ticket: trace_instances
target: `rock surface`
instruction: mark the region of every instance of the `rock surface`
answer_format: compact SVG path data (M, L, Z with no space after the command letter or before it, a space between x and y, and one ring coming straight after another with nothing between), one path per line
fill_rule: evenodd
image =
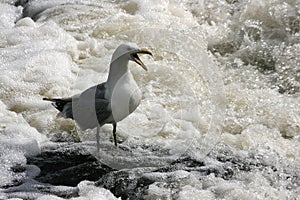
M28 191L28 185L32 188L30 191L35 191L38 193L53 195L64 198L78 197L81 183L88 181L94 186L107 189L118 198L125 199L140 199L164 197L176 199L180 197L183 188L202 185L202 189L209 190L204 187L205 179L212 177L217 179L225 185L227 181L241 181L239 175L244 172L251 173L261 172L263 178L268 179L276 188L276 183L282 180L289 180L289 184L285 186L292 191L296 190L300 183L299 173L291 168L289 164L283 164L273 163L261 155L235 149L228 146L220 145L215 148L204 160L200 161L186 155L184 155L177 160L163 167L144 167L129 169L115 170L103 164L91 155L85 146L81 143L54 143L43 148L41 154L27 159L27 166L36 166L40 168L40 174L25 184ZM17 186L5 188L10 197L16 197L21 198L22 183ZM24 168L15 170L24 172ZM160 195L155 193L160 191Z
M41 182L56 185L76 186L80 182L84 180L95 181L99 179L98 178L113 170L107 166L102 164L94 157L83 147L76 143L74 144L63 144L58 147L44 147L41 154L37 156L28 159L28 163L38 166L41 170L41 174L35 179Z

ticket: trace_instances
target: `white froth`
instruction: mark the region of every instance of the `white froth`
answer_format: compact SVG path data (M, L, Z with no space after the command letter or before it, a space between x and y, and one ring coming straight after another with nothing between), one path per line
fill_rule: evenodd
M116 198L109 190L102 188L96 187L93 182L85 181L83 181L78 184L78 197L73 197L68 199L73 200L119 200L122 198ZM38 196L37 200L61 200L66 198L62 198L52 195L38 195ZM57 186L56 188L57 192L64 189L63 186Z
M0 30L6 29L10 28L14 26L14 22L22 15L22 11L21 7L18 7L18 8L12 5L5 4L4 2L0 2Z
M64 199L53 195L44 195L36 199L39 200L62 200Z
M198 200L199 198L200 197L206 200L214 200L215 198L213 192L195 187L188 185L185 186L181 188L183 189L179 192L178 196L178 200Z
M0 180L1 186L12 185L15 181L25 179L26 176L25 173L16 173L11 170L14 167L20 166L25 167L26 165L26 160L25 156L32 156L36 155L40 153L40 144L47 140L45 136L41 134L35 129L28 124L21 115L7 110L6 106L0 100L0 148L1 152L0 157L1 168L0 173Z
M25 166L26 164L26 158L25 158L23 153L11 147L9 147L1 143L0 148L1 152L0 159L0 164L1 162L0 169L0 186L3 187L14 184L14 182L20 180L25 179L25 173L16 173L12 172L11 168L13 167L20 166Z
M85 200L94 199L94 200L98 199L113 200L119 199L121 198L116 198L110 191L103 188L99 188L94 186L94 183L88 181L84 181L78 184L80 198L73 198L76 199L80 199Z
M40 150L38 143L43 143L46 139L46 137L38 132L35 128L31 127L28 123L21 115L7 110L6 106L0 100L0 109L2 117L0 121L1 141L2 145L17 149L24 152L27 156L38 154Z

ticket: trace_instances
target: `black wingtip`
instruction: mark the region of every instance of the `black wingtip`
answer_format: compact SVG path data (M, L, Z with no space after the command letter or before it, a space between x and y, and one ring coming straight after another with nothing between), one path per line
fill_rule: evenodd
M47 101L56 102L67 102L65 100L56 98L45 98L44 96L43 100Z
M47 98L44 97L42 100L47 101L55 102L53 99Z

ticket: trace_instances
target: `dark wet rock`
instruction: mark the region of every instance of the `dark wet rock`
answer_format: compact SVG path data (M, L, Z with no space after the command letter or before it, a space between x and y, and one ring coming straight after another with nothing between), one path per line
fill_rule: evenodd
M20 6L24 7L29 1L30 0L18 0L14 2L15 7L16 6Z
M159 187L170 188L176 193L176 191L180 191L181 181L187 178L189 173L185 171L179 170L171 172L156 172L156 170L152 168L141 168L137 169L127 170L122 170L114 172L109 173L104 176L98 181L96 182L96 186L103 187L110 190L116 197L121 197L121 199L144 199L147 194L147 191L150 185L154 184L158 184Z
M21 164L17 164L11 167L11 171L15 172L16 173L25 172L26 168L27 167Z
M162 167L153 167L129 169L110 172L105 175L99 180L96 182L96 186L103 187L110 190L116 197L120 197L123 199L143 199L146 194L147 194L147 190L151 184L162 183L166 188L170 187L179 189L179 186L174 185L180 185L180 178L176 174L186 173L187 175L189 171L195 170L204 164L203 162L195 160L190 157L182 157L175 161L169 165Z
M49 9L58 5L60 5L68 3L72 3L73 2L66 0L56 1L52 1L34 0L18 0L14 2L15 7L16 6L21 6L24 8L23 11L23 18L28 17L29 17L36 21L45 10ZM73 3L79 3L75 1L74 1Z
M43 193L48 194L55 195L62 198L66 198L68 199L74 197L78 197L79 195L79 189L76 187L65 187L61 188L56 186L48 185L50 186L45 185L41 185L39 186L35 186L38 190L39 191Z
M28 164L32 164L38 166L41 170L41 174L35 179L44 183L49 183L53 185L57 185L76 186L80 182L84 180L88 180L93 181L97 180L104 175L113 170L107 166L102 164L94 157L83 147L79 144L62 144L61 146L49 147L45 147L40 155L28 159Z
M23 178L15 179L10 183L4 185L0 187L2 189L4 189L12 187L18 186L22 184L23 184L25 179L22 177Z
M202 161L199 161L194 159L189 156L183 156L181 157L175 161L166 166L156 169L155 172L167 172L179 170L192 171L196 170L195 169L205 165L206 164Z
M117 171L109 173L104 176L98 181L96 182L96 186L104 187L105 188L110 190L116 197L120 197L123 199L141 199L148 185L152 183L147 180L143 180L142 175L153 170L152 168L137 168L139 169L123 170Z

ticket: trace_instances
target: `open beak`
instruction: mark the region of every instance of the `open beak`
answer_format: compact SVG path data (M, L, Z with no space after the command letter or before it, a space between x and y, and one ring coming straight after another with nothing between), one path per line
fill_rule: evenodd
M151 52L145 49L141 49L141 50L133 54L132 55L133 61L134 61L138 64L145 70L147 71L147 68L144 64L140 59L138 56L138 54L147 54L153 56Z

